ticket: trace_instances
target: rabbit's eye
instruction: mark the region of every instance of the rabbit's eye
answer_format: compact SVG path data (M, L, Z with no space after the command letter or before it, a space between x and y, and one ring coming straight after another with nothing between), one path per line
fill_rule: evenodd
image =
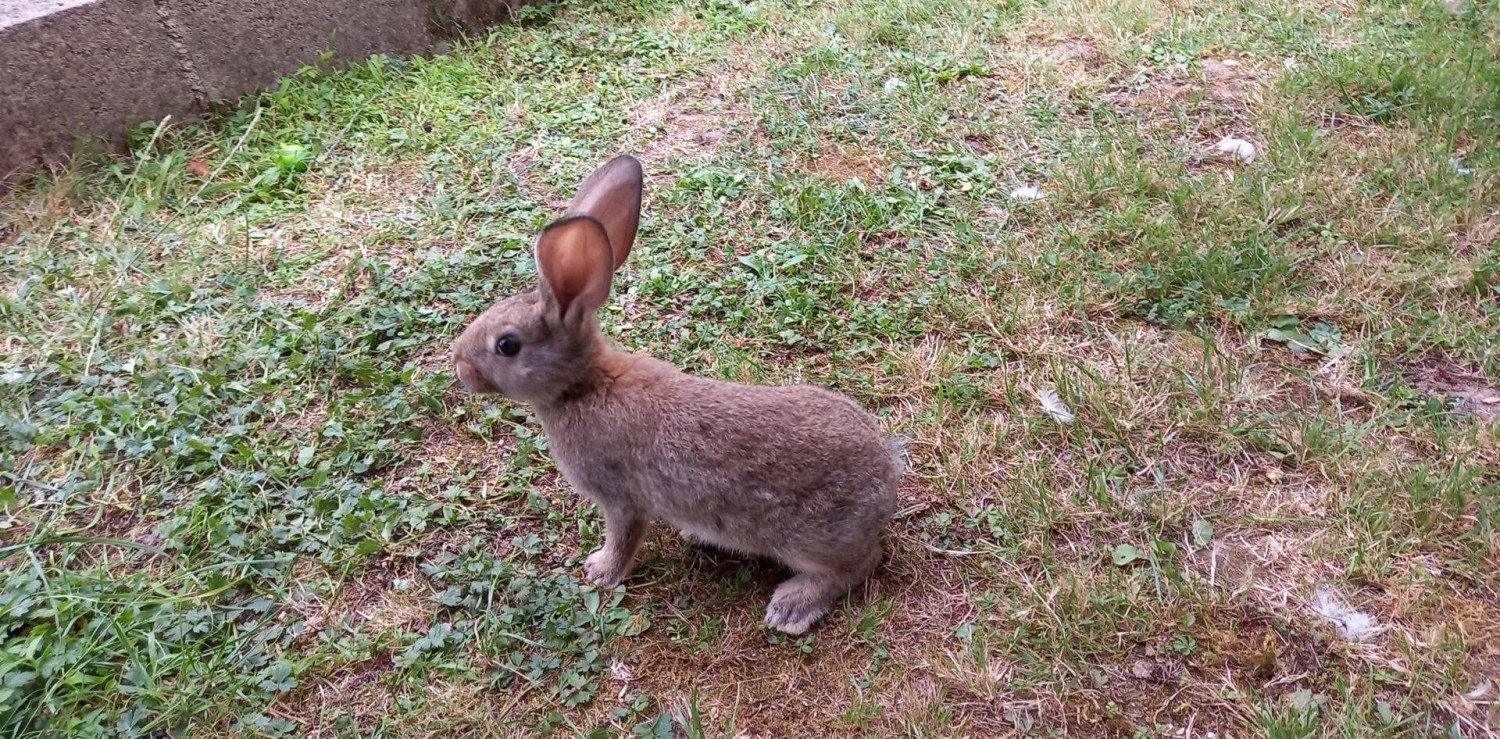
M521 343L519 339L512 334L504 334L496 342L495 350L498 354L508 357L514 356L521 350Z

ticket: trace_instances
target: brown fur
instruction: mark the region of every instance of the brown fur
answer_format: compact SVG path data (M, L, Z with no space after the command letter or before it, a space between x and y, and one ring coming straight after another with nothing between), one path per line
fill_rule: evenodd
M903 464L875 418L848 398L823 388L750 386L690 376L659 360L618 351L599 331L594 316L634 241L639 215L642 173L635 159L621 156L603 167L582 184L569 216L547 227L538 239L536 254L540 277L537 291L505 299L482 314L454 344L454 361L461 383L475 392L496 392L533 404L563 477L604 511L606 544L588 557L584 567L589 580L610 587L629 575L649 521L666 520L693 539L727 549L777 559L797 573L777 589L765 616L769 626L801 634L839 598L868 576L881 561L880 532L892 518ZM512 357L499 352L502 336L521 347Z

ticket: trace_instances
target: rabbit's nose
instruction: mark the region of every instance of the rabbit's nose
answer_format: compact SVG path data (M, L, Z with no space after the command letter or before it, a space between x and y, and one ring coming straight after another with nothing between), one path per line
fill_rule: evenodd
M459 381L466 389L475 390L473 380L476 373L472 363L466 360L460 359L455 362L456 373Z
M496 392L495 388L481 376L473 363L465 359L457 359L455 363L456 373L461 384L470 391L479 393Z

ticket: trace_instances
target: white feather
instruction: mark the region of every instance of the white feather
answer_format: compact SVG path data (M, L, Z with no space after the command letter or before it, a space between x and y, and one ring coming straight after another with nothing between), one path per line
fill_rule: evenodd
M1029 185L1016 188L1009 195L1013 200L1026 202L1043 200L1046 196L1038 187Z
M630 691L630 685L634 677L633 670L627 665L617 660L610 663L609 667L613 679L621 683L621 687L616 698L624 703Z
M898 77L889 77L884 83L883 88L885 92L890 93L906 86L906 83Z
M1341 637L1351 641L1362 641L1379 632L1380 627L1375 617L1352 608L1343 602L1335 592L1325 587L1317 587L1314 593L1313 610L1321 616L1332 623Z
M1256 147L1250 142L1243 139L1227 137L1220 141L1214 146L1214 150L1230 154L1239 160L1246 163L1252 162L1257 154Z
M1075 418L1074 412L1059 398L1056 392L1048 388L1044 388L1035 393L1045 412L1059 422L1066 425L1074 423Z

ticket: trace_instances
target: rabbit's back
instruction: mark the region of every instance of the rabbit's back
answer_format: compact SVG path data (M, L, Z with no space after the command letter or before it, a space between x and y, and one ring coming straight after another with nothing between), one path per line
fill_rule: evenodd
M815 543L865 542L891 519L902 466L876 419L847 397L814 386L749 386L690 376L655 361L621 377L605 391L542 415L555 457L568 480L588 495L628 505L716 545L753 553L774 555Z

